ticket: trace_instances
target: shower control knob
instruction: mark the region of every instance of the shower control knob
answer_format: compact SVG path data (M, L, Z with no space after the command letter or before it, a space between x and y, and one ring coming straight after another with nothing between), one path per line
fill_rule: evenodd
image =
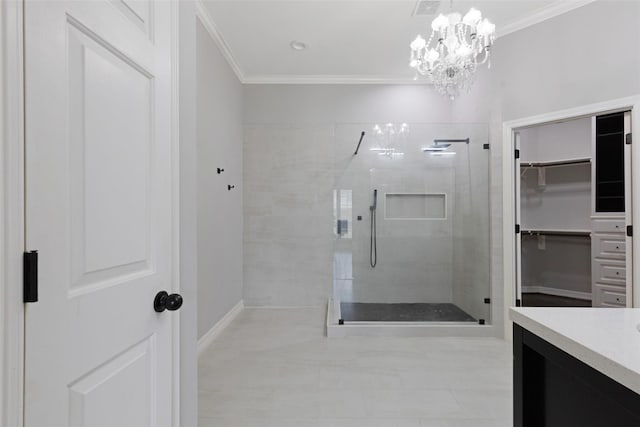
M183 303L183 299L181 295L176 293L172 294L169 294L165 291L161 291L155 296L154 303L154 310L157 312L162 312L166 310L173 311L177 310L181 307Z

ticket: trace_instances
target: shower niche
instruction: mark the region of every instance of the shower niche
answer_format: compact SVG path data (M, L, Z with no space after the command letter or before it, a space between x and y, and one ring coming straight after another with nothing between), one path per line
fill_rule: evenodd
M490 324L490 232L488 127L483 124L445 124L409 123L395 124L355 123L336 125L333 151L335 176L333 212L334 225L333 296L330 305L327 327L330 336L341 336L342 328L384 326L454 326L459 330ZM365 135L356 155L354 149L363 131Z

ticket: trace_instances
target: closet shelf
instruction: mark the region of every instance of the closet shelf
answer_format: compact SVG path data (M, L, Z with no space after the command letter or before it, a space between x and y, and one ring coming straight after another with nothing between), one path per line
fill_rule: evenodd
M576 229L523 229L520 234L533 236L538 235L547 235L570 236L590 236L592 230Z
M578 158L572 159L558 160L539 162L529 162L521 161L520 168L534 168L549 167L568 166L584 164L591 164L591 160L590 156L585 158Z

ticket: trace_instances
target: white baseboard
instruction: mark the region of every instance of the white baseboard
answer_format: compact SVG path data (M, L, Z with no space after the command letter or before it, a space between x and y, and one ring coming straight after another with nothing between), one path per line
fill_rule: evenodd
M237 316L244 308L243 300L240 300L237 304L222 317L219 321L214 324L212 328L199 339L197 344L198 350L198 358L202 353L215 339Z
M541 286L522 286L522 293L538 293L556 296L558 296L578 299L585 300L591 300L592 298L591 293L578 291L567 290L549 287Z

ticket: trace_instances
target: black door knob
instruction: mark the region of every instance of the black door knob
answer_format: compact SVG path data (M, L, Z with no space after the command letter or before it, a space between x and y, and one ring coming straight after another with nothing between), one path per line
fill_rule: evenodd
M154 303L154 310L157 312L162 312L166 310L173 311L177 310L181 307L183 303L183 297L179 294L169 294L165 291L161 291L155 296Z

